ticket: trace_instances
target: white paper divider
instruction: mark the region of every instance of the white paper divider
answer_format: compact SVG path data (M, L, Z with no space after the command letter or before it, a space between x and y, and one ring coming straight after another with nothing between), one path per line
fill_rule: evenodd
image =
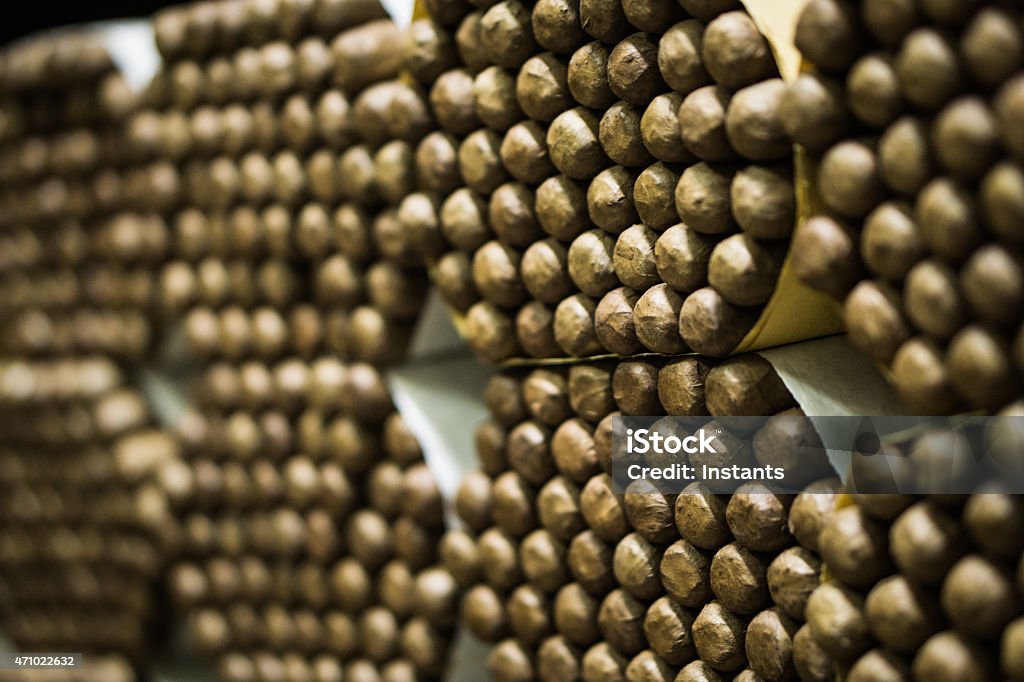
M856 420L833 420L816 418L833 416L864 417L867 422L871 416L893 417L903 415L905 411L891 385L883 376L874 362L851 345L845 335L835 336L759 351L760 355L771 363L804 412L811 420L825 444L851 444L859 430ZM842 448L826 448L830 463L841 477L849 470L850 452Z
M137 20L124 20L94 23L88 26L103 36L106 47L116 68L121 72L128 86L137 91L144 89L158 71L163 61L156 46L152 22L146 18Z
M421 444L426 462L447 502L449 525L457 525L451 502L464 475L477 467L474 443L474 428L488 417L482 396L488 380L495 370L480 363L465 342L460 339L452 326L448 312L436 291L432 289L414 334L408 361L387 371L388 382L396 406Z
M904 413L895 393L872 360L854 348L844 335L834 336L765 350L757 352L772 364L800 405L809 416L894 416Z
M477 467L474 446L474 427L487 418L487 412L482 400L483 392L492 370L483 367L472 357L457 354L450 356L436 356L421 362L407 363L388 372L388 380L396 406L421 444L425 459L445 499L451 502L464 475ZM449 520L454 522L454 515L449 508Z
M437 290L431 288L417 323L407 354L408 362L417 362L436 355L458 352L473 357L468 345L460 336L452 324L450 312Z
M414 0L380 0L382 5L397 26L404 29L411 24L414 11Z
M488 418L483 396L488 379L496 370L480 363L466 343L460 338L452 325L449 313L436 290L432 288L416 327L407 360L386 373L394 403L420 444L427 464L446 502L446 519L449 527L460 527L453 503L459 484L467 473L477 468L474 440L475 427ZM443 678L447 682L485 682L490 679L485 664L490 647L476 638L461 625L456 631L449 657L448 667Z

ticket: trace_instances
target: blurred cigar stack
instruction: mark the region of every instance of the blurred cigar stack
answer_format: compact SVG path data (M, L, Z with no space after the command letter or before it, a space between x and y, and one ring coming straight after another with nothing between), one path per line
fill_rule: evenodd
M245 2L204 3L168 10L154 19L157 41L166 63L148 91L149 108L130 121L129 134L132 145L171 161L179 169L186 205L173 218L175 259L161 272L163 310L172 317L183 316L189 349L201 356L276 358L290 353L309 358L326 349L342 357L384 363L400 359L425 290L423 273L396 220L393 206L405 192L412 173L407 140L423 135L429 118L415 90L392 79L400 66L400 33L375 0L307 2Z
M465 528L447 532L441 543L442 564L464 591L460 621L482 640L496 643L487 663L494 680L655 680L794 679L806 670L824 671L831 680L832 663L811 641L804 622L807 598L819 583L818 534L832 510L837 487L819 441L773 368L759 356L740 356L714 366L696 358L626 360L501 372L490 381L484 398L492 416L475 432L480 470L467 476L456 497L456 508ZM721 495L696 482L678 496L630 487L623 496L613 493L610 422L615 415L711 415L724 424L737 415L770 414L747 446L730 441L729 458L777 464L795 456L803 457L808 486L799 496L774 495L758 484L747 484L732 495Z
M153 336L151 303L155 280L150 267L162 257L167 239L164 224L151 206L150 188L162 178L161 169L134 165L126 155L119 126L136 103L97 34L69 29L13 45L0 56L0 314L5 333L0 336L0 430L3 434L0 537L0 628L24 651L83 651L97 664L80 672L129 681L146 665L159 634L157 585L176 542L165 499L154 483L155 470L177 454L174 443L153 430L153 418L141 394L132 388L128 371L146 357Z
M170 590L176 605L188 614L191 640L199 651L217 658L222 680L420 679L438 677L444 664L452 613L453 582L430 571L443 525L443 503L415 439L392 404L381 375L372 365L323 359L308 363L294 357L278 364L259 394L247 387L253 361L238 370L223 364L209 368L200 411L184 419L179 434L189 453L176 469L163 472L183 525L183 557L170 573Z
M190 640L198 650L216 660L223 680L401 680L437 678L443 670L454 611L455 583L434 567L444 520L442 501L415 438L393 406L381 367L400 360L428 287L417 246L398 221L397 208L415 180L414 150L431 126L426 100L417 88L395 79L402 64L402 35L375 0L243 1L170 8L155 18L156 39L166 63L129 128L131 143L179 168L185 203L172 219L174 259L161 272L161 310L168 320L182 320L182 335L195 371L190 400L193 409L175 429L186 456L161 474L182 527L184 551L169 575L171 598L187 615Z
M837 662L849 682L872 680L1024 680L1024 540L1024 507L1019 496L988 493L966 495L872 495L854 496L855 504L837 510L824 526L819 537L819 551L831 579L814 590L805 606L810 636L807 648L823 659ZM913 444L911 457L926 456L940 446L934 437L923 436ZM833 679L822 675L810 675L802 679Z
M1018 400L1022 394L1024 287L1020 252L1024 233L1024 175L1020 166L1024 151L1024 41L1019 3L922 1L908 2L812 0L801 15L796 41L806 60L816 67L789 87L784 98L787 130L817 161L817 183L825 213L802 225L795 240L798 272L805 281L842 301L851 341L892 371L892 378L907 406L915 413L946 414L969 409L1020 411Z
M431 82L430 102L445 143L445 182L423 184L398 217L434 226L444 238L431 243L438 286L451 306L465 313L467 334L477 353L492 362L522 355L539 358L654 352L672 355L691 350L710 356L728 356L753 325L773 291L788 248L795 212L791 147L778 112L783 89L770 48L738 1L564 0L480 2L477 9L462 0L427 1L432 17L413 24L412 41L433 58L420 80ZM437 54L459 64L445 72ZM461 185L444 197L441 189Z
M68 355L98 353L125 362L138 362L147 354L153 334L149 311L155 288L151 267L163 257L168 235L151 190L165 184L167 168L134 164L126 155L120 126L136 102L96 35L72 31L34 39L8 49L3 55L0 76L3 105L0 145L0 317L9 328L0 341L3 351L12 355Z
M155 471L177 455L174 440L153 429L153 419L140 393L126 386L124 374L108 359L84 356L55 359L0 359L0 425L5 437L0 453L0 628L24 651L75 651L108 663L110 680L135 680L135 670L143 670L165 623L158 615L156 585L177 542L166 498L155 483Z

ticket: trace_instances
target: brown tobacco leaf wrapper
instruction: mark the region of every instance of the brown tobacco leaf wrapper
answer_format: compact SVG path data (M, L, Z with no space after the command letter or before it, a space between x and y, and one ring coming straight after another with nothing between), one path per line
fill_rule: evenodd
M534 5L531 19L534 36L538 43L544 48L560 54L570 54L589 40L581 24L579 3L568 0L541 0Z
M334 82L347 92L353 93L372 83L396 75L400 67L402 33L389 19L368 23L340 34L332 44L335 60Z
M744 648L746 623L741 619L727 610L718 601L712 601L702 608L693 624L693 639L700 658L716 670L727 672L734 672L744 668L747 658Z
M568 63L567 78L568 87L574 99L585 106L597 109L610 106L616 100L607 81L607 64L610 48L602 42L592 42L578 48L573 54Z
M640 351L642 347L636 335L633 311L638 299L637 293L623 286L608 292L599 302L595 312L595 330L597 338L604 348L619 355L631 355Z
M555 118L558 114L572 106L572 99L567 80L568 75L566 63L549 53L533 56L523 64L517 76L516 87L517 98L525 113L532 118L539 121L549 121Z
M710 82L710 78L703 65L702 48L704 28L699 21L688 19L666 29L659 41L658 62L660 71L668 86L685 96L700 87Z

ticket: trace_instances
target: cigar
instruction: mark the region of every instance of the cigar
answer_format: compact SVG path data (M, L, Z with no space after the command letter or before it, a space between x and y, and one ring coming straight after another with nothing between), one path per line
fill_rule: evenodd
M863 281L852 290L845 303L844 313L851 335L851 341L860 349L880 361L885 362L890 360L909 335L909 330L903 316L897 294L885 284L868 281Z
M857 677L879 675L903 675L910 674L910 669L908 664L903 658L896 654L879 648L870 650L859 658L850 668L851 676Z
M938 178L929 183L922 189L915 207L914 215L922 227L922 237L932 252L950 262L957 263L963 260L966 252L958 250L965 249L972 250L982 242L978 228L974 199L963 186L947 178Z
M754 443L755 455L760 462L786 462L795 454L800 457L804 468L802 472L803 480L812 482L828 476L832 469L826 461L820 438L802 410L792 408L774 416L756 433Z
M539 529L532 532L524 538L520 546L520 560L524 576L535 586L550 593L556 591L570 579L565 563L566 546L547 530Z
M373 157L376 189L382 199L391 204L397 204L404 203L403 198L410 194L414 189L415 183L415 170L413 164L413 149L408 143L402 140L392 140L379 148ZM400 223L402 216L398 213Z
M780 115L786 132L794 143L802 145L814 154L820 154L837 142L847 132L849 125L849 114L839 83L821 74L804 73L787 85L780 104Z
M634 194L637 211L644 222L656 230L663 230L679 221L680 216L673 203L674 194L679 181L679 175L674 168L659 162L648 167L638 175L634 188Z
M645 106L656 96L667 88L658 68L658 45L651 35L646 33L634 33L618 42L609 55L607 63L608 83L613 93L622 100L638 106Z
M576 49L569 61L567 68L567 84L570 92L575 100L584 106L596 109L606 108L613 104L616 98L607 81L607 62L610 50L603 42L597 41L585 44Z
M598 608L598 601L577 583L570 583L559 590L555 597L553 605L553 615L556 628L566 641L579 646L588 646L600 640L600 632L597 626Z
M786 615L798 621L804 620L807 600L819 582L820 568L820 560L810 551L801 547L792 547L781 552L768 566L767 575L768 588L773 603Z
M351 179L351 184L346 188L342 189L343 196L354 203L362 205L374 205L379 197L375 179L375 170L374 160L368 148L363 145L357 145L347 149L341 156L338 162L340 175Z
M890 530L890 550L893 560L905 575L928 584L937 584L965 550L956 543L957 521L945 510L934 501L922 501L907 508L894 522Z
M473 77L467 70L455 68L439 75L434 81L429 93L431 109L440 127L447 132L454 135L466 135L479 127L480 123L475 112L475 102L473 92Z
M528 646L537 645L552 632L548 594L538 588L528 584L523 584L516 588L508 597L507 608L510 626L519 643Z
M532 29L536 42L544 48L560 54L570 54L587 42L588 38L581 21L579 3L564 0L542 0L533 7L531 18Z
M697 652L701 659L717 670L732 672L742 669L747 661L743 643L747 624L741 619L727 610L718 601L711 601L701 609L693 624L692 634Z
M865 602L865 616L872 630L878 638L896 651L909 653L914 652L939 628L939 604L936 596L908 581L905 577L897 575L878 582L871 590ZM904 627L892 627L901 619Z
M858 506L835 511L819 535L818 542L821 554L828 562L830 571L834 571L846 584L859 586L871 584L888 574L891 569L886 550L885 526L869 518ZM858 557L854 562L850 559L854 553Z
M1018 307L1016 284L1019 266L1015 257L1012 253L997 245L987 245L979 249L968 259L960 273L960 287L971 309L984 319L1000 324L1011 325ZM981 295L982 289L990 293L986 296Z
M496 525L504 531L515 537L521 537L536 527L537 520L530 501L535 494L535 490L519 473L510 471L496 478L492 489L493 499L491 513Z
M496 362L515 355L519 349L512 320L502 311L489 302L478 302L470 307L467 313L467 335L474 350L481 357L491 362ZM556 310L555 335L558 340L558 318Z
M555 305L574 290L574 285L569 275L567 260L567 250L559 241L550 238L532 243L523 254L520 266L521 277L528 292L538 301Z
M555 476L539 490L537 502L538 518L542 526L556 538L563 542L570 542L576 534L583 531L586 526L580 510L580 492L578 487L564 476Z
M497 66L492 66L479 73L474 79L473 90L476 112L482 122L498 130L508 129L524 117L516 96L516 81L511 73Z
M552 309L539 301L530 301L520 308L515 320L516 330L516 338L525 353L531 357L552 357L557 355L562 351L555 339L555 315Z
M638 339L644 346L653 351L668 354L676 354L685 350L688 346L678 332L678 323L683 305L683 298L666 284L659 284L647 290L637 301L634 311L634 322Z
M625 287L620 287L605 294L599 302L595 311L595 330L598 341L606 350L621 355L632 355L640 350L641 345L636 335L633 313L638 297L634 291Z
M752 619L748 627L746 645L750 669L759 675L776 676L793 675L795 671L792 659L793 647L793 638L798 628L798 624L774 608L760 613Z
M332 81L347 93L353 93L375 82L395 76L400 68L401 56L401 32L388 19L369 22L342 32L331 42L331 49L334 55L335 69Z
M578 416L592 423L598 422L613 411L615 407L611 384L611 369L606 363L594 364L579 364L570 367L568 377L569 398L571 406Z
M467 136L459 147L459 168L468 187L477 192L488 195L508 178L500 158L501 136L493 130L478 130Z
M464 588L476 584L480 575L479 557L477 551L475 539L467 533L462 531L449 531L443 536L439 549L439 557L441 565L452 574L460 587ZM404 588L396 591L395 595L408 595ZM405 586L409 581L396 581L396 585ZM396 612L401 613L406 610L393 608Z
M533 35L530 10L515 0L505 0L490 7L481 17L481 37L482 47L492 63L503 67L512 68L518 67L539 49Z
M451 35L441 26L428 19L420 19L410 24L404 48L404 64L416 80L422 83L432 83L443 73L456 66L456 58L454 42Z
M490 58L484 49L481 34L481 19L484 11L474 11L467 14L461 8L458 13L459 17L454 20L458 24L455 33L456 46L459 56L470 72L475 73L490 65Z
M505 430L501 425L493 421L487 421L478 426L474 433L474 443L477 454L484 472L492 476L505 470L507 466L504 449L505 437Z
M638 533L631 533L620 540L615 549L613 563L615 575L620 585L634 596L641 599L652 599L664 592L658 576L658 566L661 559L662 551L660 547L653 545Z
M721 604L735 614L754 614L769 604L769 590L766 575L767 567L756 555L738 543L733 542L717 550L711 562L710 577L712 591Z
M495 679L531 679L535 676L531 653L524 646L514 639L505 639L493 648L487 660L489 674Z
M835 0L816 0L807 6L801 14L798 21L796 42L799 48L811 62L826 70L841 70L849 66L858 54L858 47L861 35L855 11L851 5Z
M591 220L605 231L615 234L620 233L638 221L639 217L633 198L636 176L629 170L621 166L614 166L598 174L590 183L587 193L587 207Z
M664 411L658 399L658 377L660 368L657 363L644 361L629 361L620 363L614 371L612 383L614 398L622 413L633 415L656 415Z
M590 594L596 597L603 597L616 585L613 573L613 548L601 540L590 530L586 530L575 537L568 546L567 560L574 579Z
M463 599L460 613L463 620L474 634L487 642L496 642L508 634L508 621L506 611L500 595L487 585L476 585L467 592Z
M516 548L513 539L497 528L490 528L480 535L478 541L478 551L480 556L481 566L486 582L497 589L508 590L519 584L522 578L521 572L517 563Z
M542 236L534 209L534 192L524 184L513 182L508 182L496 188L491 196L488 213L490 223L496 235L502 240L514 246L525 247Z
M916 7L903 3L867 2L862 11L862 16L865 26L880 43L887 46L895 45L919 23L919 14Z
M890 201L882 204L866 218L861 239L861 250L865 264L873 273L895 281L902 280L916 263L924 257L924 249L919 228L914 220L909 206L901 202Z
M952 98L961 88L961 67L955 48L943 33L931 27L921 27L907 35L894 57L894 66L903 88L903 95L910 103L925 109L937 109Z
M569 391L565 373L559 369L538 368L530 372L522 382L521 394L523 403L531 415L544 424L553 427L560 424L571 416L571 408L569 400Z
M579 10L581 24L589 35L597 40L607 43L615 43L626 36L630 30L628 21L621 5L607 0L581 0Z
M863 610L863 598L855 592L840 585L824 584L814 591L808 601L806 611L807 621L815 641L827 655L839 660L851 660L868 649L871 641Z
M645 646L645 639L643 631L643 620L645 612L644 604L634 598L627 592L621 589L615 589L607 595L601 603L598 615L598 625L605 640L621 653L628 655L639 653Z
M809 626L805 624L799 628L793 638L793 661L794 667L801 678L811 680L833 680L835 663L831 657L818 645Z
M551 53L543 53L532 57L523 63L516 78L516 97L524 113L531 118L541 122L548 122L572 106L573 102L568 83L568 64ZM534 16L543 11L543 4L534 7Z
M589 529L600 538L609 542L616 542L628 532L629 527L625 512L624 504L613 493L611 487L611 481L605 473L593 477L582 489L580 499L581 511Z
M616 679L622 677L626 666L628 662L626 658L606 642L599 642L585 652L582 659L583 675L589 679Z
M558 170L573 179L580 180L590 179L608 165L608 160L598 138L598 120L588 109L578 107L564 112L556 117L548 128L547 137L548 150L552 161Z
M535 205L538 221L546 233L562 241L570 241L591 227L587 211L586 196L586 189L578 183L563 175L549 178L540 184L535 193Z
M576 357L580 357L596 353L601 349L600 343L597 338L594 321L594 317L596 310L596 302L583 294L575 294L565 299L557 305L555 312L555 327L554 331L556 342L568 354Z
M971 404L988 407L1004 404L1012 400L1016 390L1016 381L1012 364L1009 355L1008 342L999 331L981 325L973 324L960 331L950 342L946 360L951 382Z
M827 207L841 216L859 218L870 212L883 199L883 190L879 174L877 154L873 146L859 141L842 141L828 150L823 156L818 171L817 180L820 186L823 200Z
M900 92L898 77L891 56L883 52L864 55L853 64L847 77L848 102L851 113L864 123L875 128L884 128L903 113L904 101Z
M608 107L600 119L598 131L600 144L610 159L616 163L628 167L646 166L656 160L644 144L641 126L644 111L639 108L621 100Z
M418 185L428 191L447 195L457 190L462 181L458 170L457 145L454 137L436 130L424 136L415 149L414 164L416 178Z
M559 471L570 480L579 484L585 483L598 472L598 466L593 427L582 419L574 418L566 420L559 425L552 436L550 447L552 456Z
M552 636L543 641L537 651L537 671L540 679L562 679L573 678L579 675L581 663L580 658L580 651L562 636Z
M522 395L521 377L509 372L495 374L488 381L484 394L484 401L492 417L506 426L512 426L528 418L526 405Z

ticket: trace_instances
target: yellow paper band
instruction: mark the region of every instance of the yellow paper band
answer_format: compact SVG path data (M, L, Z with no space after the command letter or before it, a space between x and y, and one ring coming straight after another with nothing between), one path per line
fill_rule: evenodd
M843 330L839 306L832 298L810 288L797 279L789 254L784 261L776 288L756 324L735 349L736 353L758 350L839 333ZM798 77L804 66L802 56L795 44L796 25L800 14L808 0L742 0L748 12L770 44L783 79L789 81ZM794 148L794 183L797 207L796 227L820 211L821 202L814 188L814 167L802 148Z

